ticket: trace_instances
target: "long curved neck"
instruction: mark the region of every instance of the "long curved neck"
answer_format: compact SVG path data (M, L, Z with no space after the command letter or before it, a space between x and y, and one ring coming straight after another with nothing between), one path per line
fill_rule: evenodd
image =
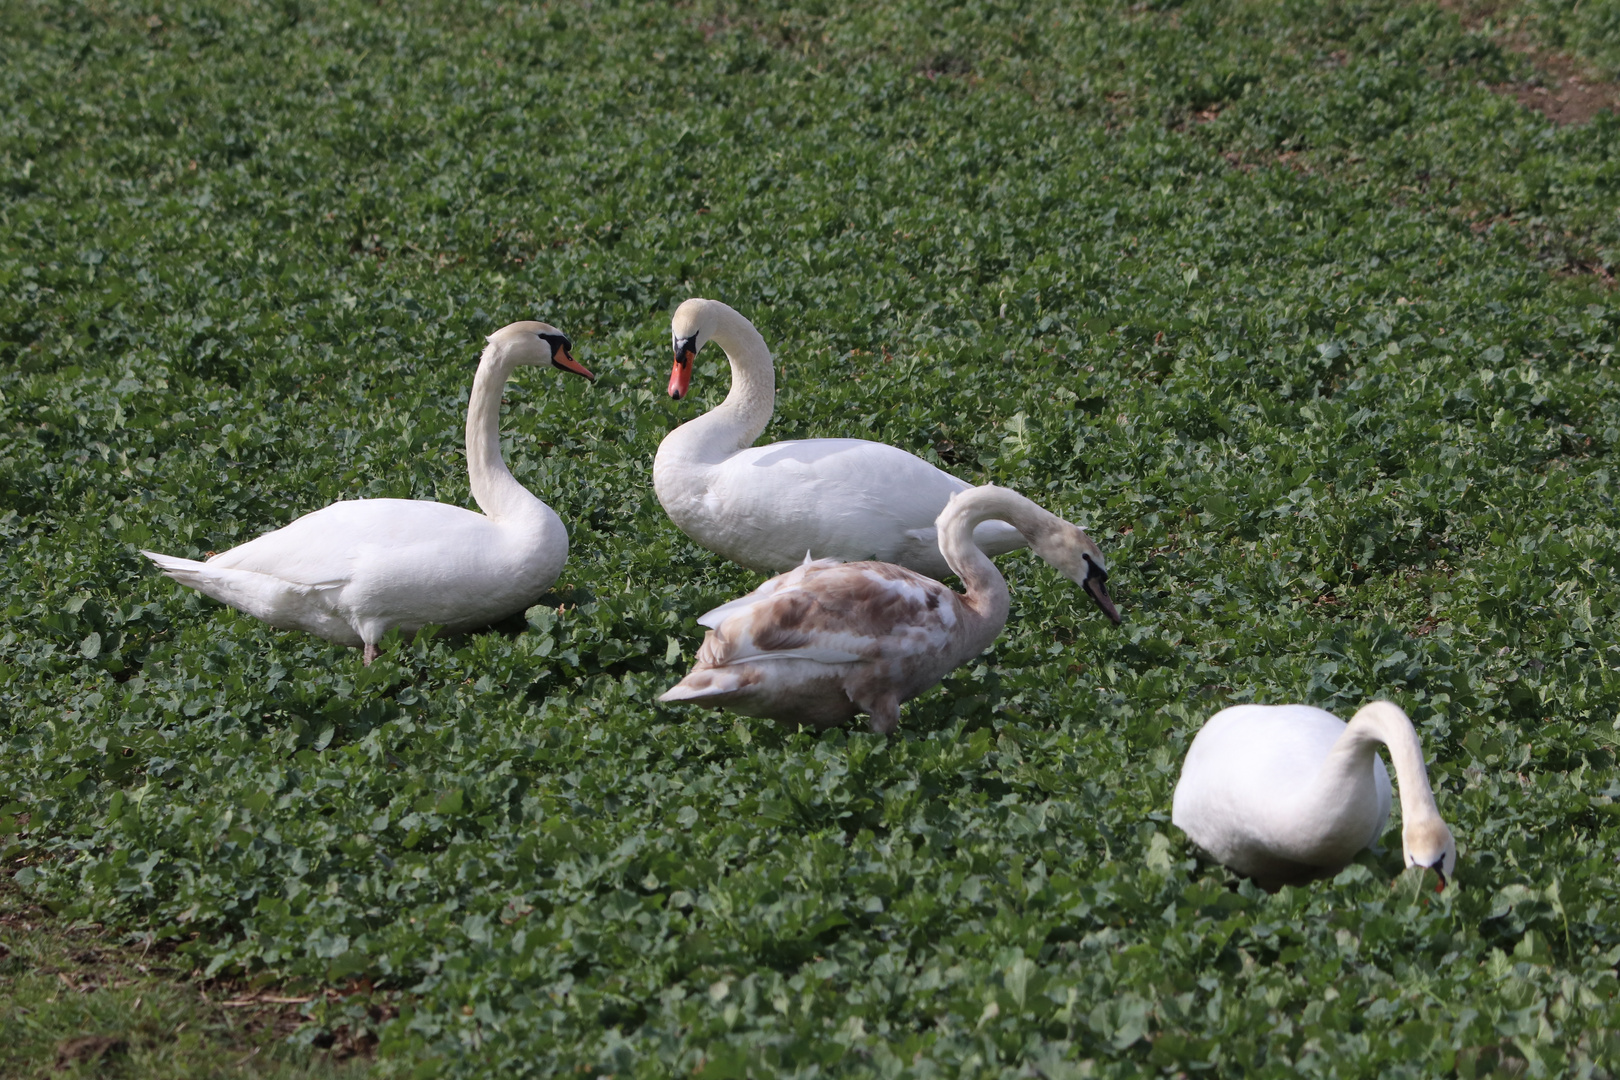
M973 530L986 520L1000 520L1010 523L1038 550L1040 540L1062 526L1062 520L1021 495L1004 488L985 486L967 491L954 497L937 520L939 547L948 565L961 579L965 587L965 602L972 610L994 623L997 633L1005 622L1009 607L1009 595L1005 579L983 550L974 542Z
M493 520L512 517L534 509L540 502L513 477L502 457L500 443L500 410L503 387L515 365L504 350L492 343L485 348L471 389L466 424L466 447L469 477L473 498L482 511Z
M1399 788L1403 827L1416 821L1441 819L1429 780L1421 746L1414 728L1404 711L1391 703L1380 701L1365 705L1352 719L1346 733L1360 731L1382 743L1388 748Z
M1428 819L1441 820L1427 775L1421 747L1414 728L1404 712L1391 703L1379 701L1368 704L1356 713L1328 755L1313 785L1313 797L1330 800L1338 793L1354 790L1354 784L1371 784L1372 760L1380 744L1388 748L1398 783L1403 825Z
M710 339L726 353L731 368L731 390L722 403L704 415L684 425L669 437L670 449L687 458L716 463L751 445L768 424L774 409L774 362L764 339L747 319L728 307L716 305L718 310Z

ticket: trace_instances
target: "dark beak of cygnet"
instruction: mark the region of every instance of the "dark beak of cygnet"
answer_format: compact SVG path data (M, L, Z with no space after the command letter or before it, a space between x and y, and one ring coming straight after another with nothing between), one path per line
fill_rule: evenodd
M1107 571L1088 559L1088 572L1083 582L1083 587L1114 625L1121 624L1121 618L1106 589Z
M667 392L671 398L677 400L683 399L688 393L697 347L696 339L689 337L676 340L674 344L673 366Z

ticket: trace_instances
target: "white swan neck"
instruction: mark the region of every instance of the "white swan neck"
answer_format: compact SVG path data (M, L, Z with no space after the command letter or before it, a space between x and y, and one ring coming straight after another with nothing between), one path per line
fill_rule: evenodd
M1403 823L1440 818L1423 760L1421 747L1410 721L1400 709L1389 702L1374 702L1357 712L1328 754L1304 799L1305 806L1321 811L1324 821L1333 818L1337 810L1354 801L1357 793L1372 790L1373 762L1379 745L1388 747L1399 787Z
M675 444L669 448L685 457L714 464L753 444L766 427L774 410L774 360L763 338L750 321L726 305L715 303L710 339L725 352L731 369L731 389L722 403L704 415L682 426L665 441Z
M1381 701L1368 704L1355 714L1340 742L1355 738L1367 744L1371 755L1375 743L1381 743L1388 748L1398 784L1403 825L1426 820L1441 820L1427 773L1421 745L1414 728L1404 711L1391 703Z
M503 388L515 364L504 349L492 343L485 347L470 393L466 425L466 448L469 478L473 498L482 511L493 521L533 512L542 503L513 477L502 456L500 442L500 411Z

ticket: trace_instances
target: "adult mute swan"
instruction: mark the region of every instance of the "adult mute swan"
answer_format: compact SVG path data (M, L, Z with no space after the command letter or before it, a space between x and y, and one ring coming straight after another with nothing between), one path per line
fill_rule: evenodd
M1214 858L1269 890L1337 873L1382 834L1391 808L1391 782L1376 747L1388 747L1400 786L1405 864L1435 869L1442 888L1453 873L1457 853L1454 838L1439 814L1427 776L1419 740L1406 714L1392 702L1374 701L1358 711L1348 725L1327 711L1304 705L1239 705L1220 711L1207 722L1191 743L1173 799L1172 822Z
M514 479L500 455L499 428L500 392L515 366L548 364L594 381L594 375L572 359L569 338L547 323L527 321L511 324L489 336L471 390L466 423L466 446L472 494L483 514L432 501L391 499L348 500L335 503L203 562L143 551L164 573L183 584L280 629L303 630L339 644L363 647L366 665L377 657L377 642L394 626L410 633L431 622L453 630L476 629L527 607L555 581L568 555L567 531L556 514Z
M655 494L676 527L700 545L754 570L777 573L798 565L804 557L891 562L938 579L950 572L937 540L935 520L952 496L972 486L895 447L859 439L811 439L751 446L768 423L774 408L774 366L764 339L744 316L719 301L696 298L683 302L673 315L674 364L667 392L678 401L688 393L695 355L712 339L725 353L731 366L732 388L722 404L671 432L660 445L653 468ZM979 548L994 556L1026 546L1025 539L1008 523L986 520L974 536Z
M965 596L902 566L881 562L810 561L703 615L698 621L709 628L692 672L658 700L714 705L745 715L816 727L836 726L864 711L874 732L887 735L897 727L900 705L933 686L953 669L983 652L1001 631L1009 612L1007 582L974 540L977 526L994 519L1009 522L1041 557L1083 588L1114 623L1121 621L1105 587L1107 573L1101 552L1085 532L1008 489L985 485L953 496L937 518L939 545L950 568L966 586Z

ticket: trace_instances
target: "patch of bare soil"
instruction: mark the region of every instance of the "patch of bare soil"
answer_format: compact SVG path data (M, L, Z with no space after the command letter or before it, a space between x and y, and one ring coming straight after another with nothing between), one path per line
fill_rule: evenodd
M1530 82L1499 84L1490 88L1497 92L1514 97L1522 104L1542 113L1558 125L1583 124L1601 112L1620 110L1620 85L1603 81L1589 82L1582 77L1575 62L1563 54L1538 52L1531 45L1523 51L1543 74Z
M1620 84L1595 78L1577 57L1548 49L1534 41L1528 21L1514 11L1518 5L1507 0L1438 0L1441 7L1457 14L1465 26L1474 31L1489 27L1492 36L1506 49L1529 59L1537 73L1527 81L1503 83L1490 86L1494 92L1517 99L1522 105L1542 113L1557 125L1578 125L1589 121L1602 111L1620 111Z
M128 1049L127 1040L117 1036L93 1035L67 1039L57 1045L56 1069L63 1070L75 1064L94 1062Z

